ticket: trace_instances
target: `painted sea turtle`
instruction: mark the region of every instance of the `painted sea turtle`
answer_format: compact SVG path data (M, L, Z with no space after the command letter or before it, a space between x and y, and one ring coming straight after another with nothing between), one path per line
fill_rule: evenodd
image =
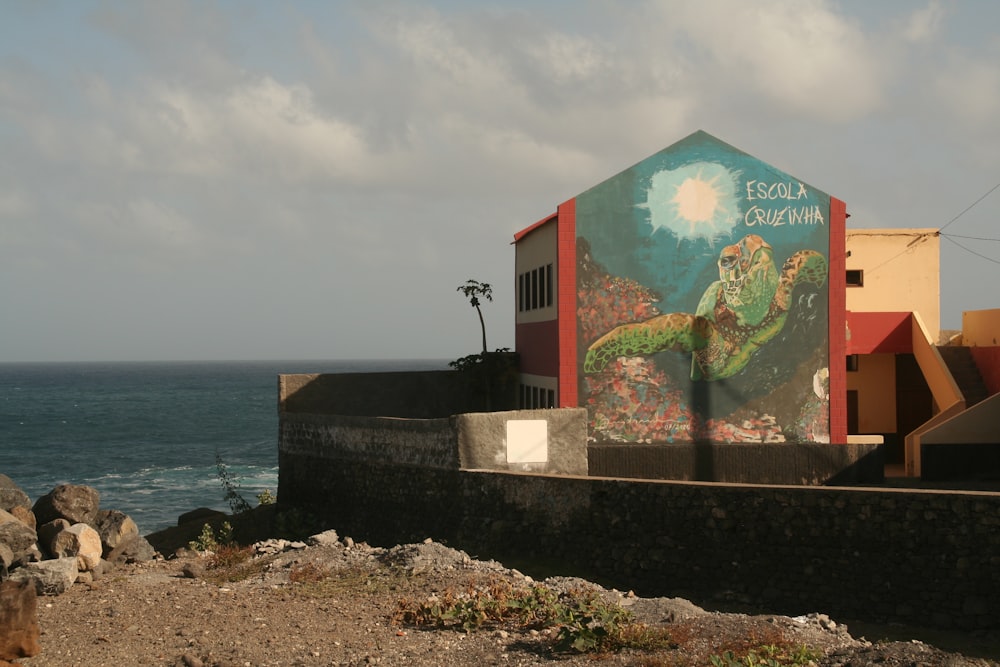
M785 324L794 288L805 281L822 287L827 277L827 263L823 255L813 250L798 250L786 260L779 275L774 264L772 247L759 236L751 234L722 250L718 261L720 280L711 284L701 298L696 313L672 313L660 315L645 321L618 326L594 342L588 349L584 363L584 372L591 373L600 371L616 357L644 355L670 350L692 354L691 379L713 380L731 377L744 368L756 350L780 332Z

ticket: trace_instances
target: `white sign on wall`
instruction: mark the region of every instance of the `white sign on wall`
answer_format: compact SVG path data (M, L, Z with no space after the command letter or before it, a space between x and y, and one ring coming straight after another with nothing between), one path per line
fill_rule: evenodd
M507 463L548 463L547 420L509 420L506 424Z

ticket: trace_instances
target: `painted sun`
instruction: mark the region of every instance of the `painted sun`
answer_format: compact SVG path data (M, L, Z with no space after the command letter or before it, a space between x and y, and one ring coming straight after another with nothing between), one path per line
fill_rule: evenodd
M664 227L680 238L689 239L702 238L711 241L730 232L739 219L735 174L718 163L699 162L671 170L662 170L654 173L650 180L646 202L640 206L649 210L650 221L654 231Z

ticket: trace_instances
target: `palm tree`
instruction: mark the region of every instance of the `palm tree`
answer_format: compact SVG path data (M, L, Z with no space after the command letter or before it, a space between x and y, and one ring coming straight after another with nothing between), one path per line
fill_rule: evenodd
M487 342L485 324L482 312L480 306L481 304L480 297L484 298L488 301L492 302L492 288L490 284L470 279L468 279L465 284L458 286L457 291L461 292L470 300L470 304L477 310L482 332L482 352L484 359L487 352Z

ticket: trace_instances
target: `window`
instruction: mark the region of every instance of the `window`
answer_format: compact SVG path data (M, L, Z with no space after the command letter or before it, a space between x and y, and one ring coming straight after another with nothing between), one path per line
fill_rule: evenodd
M530 309L538 309L538 289L539 285L538 268L531 271L531 290Z
M553 292L552 269L552 264L548 264L545 268L545 304L548 306L553 304Z
M553 266L551 263L519 274L518 279L518 311L521 312L553 306L555 290L553 274Z
M855 354L847 355L846 371L851 372L858 372L859 366L859 355Z
M863 287L863 270L846 270L846 285L848 286Z
M555 390L524 384L520 384L520 409L531 409L556 408L556 394Z

